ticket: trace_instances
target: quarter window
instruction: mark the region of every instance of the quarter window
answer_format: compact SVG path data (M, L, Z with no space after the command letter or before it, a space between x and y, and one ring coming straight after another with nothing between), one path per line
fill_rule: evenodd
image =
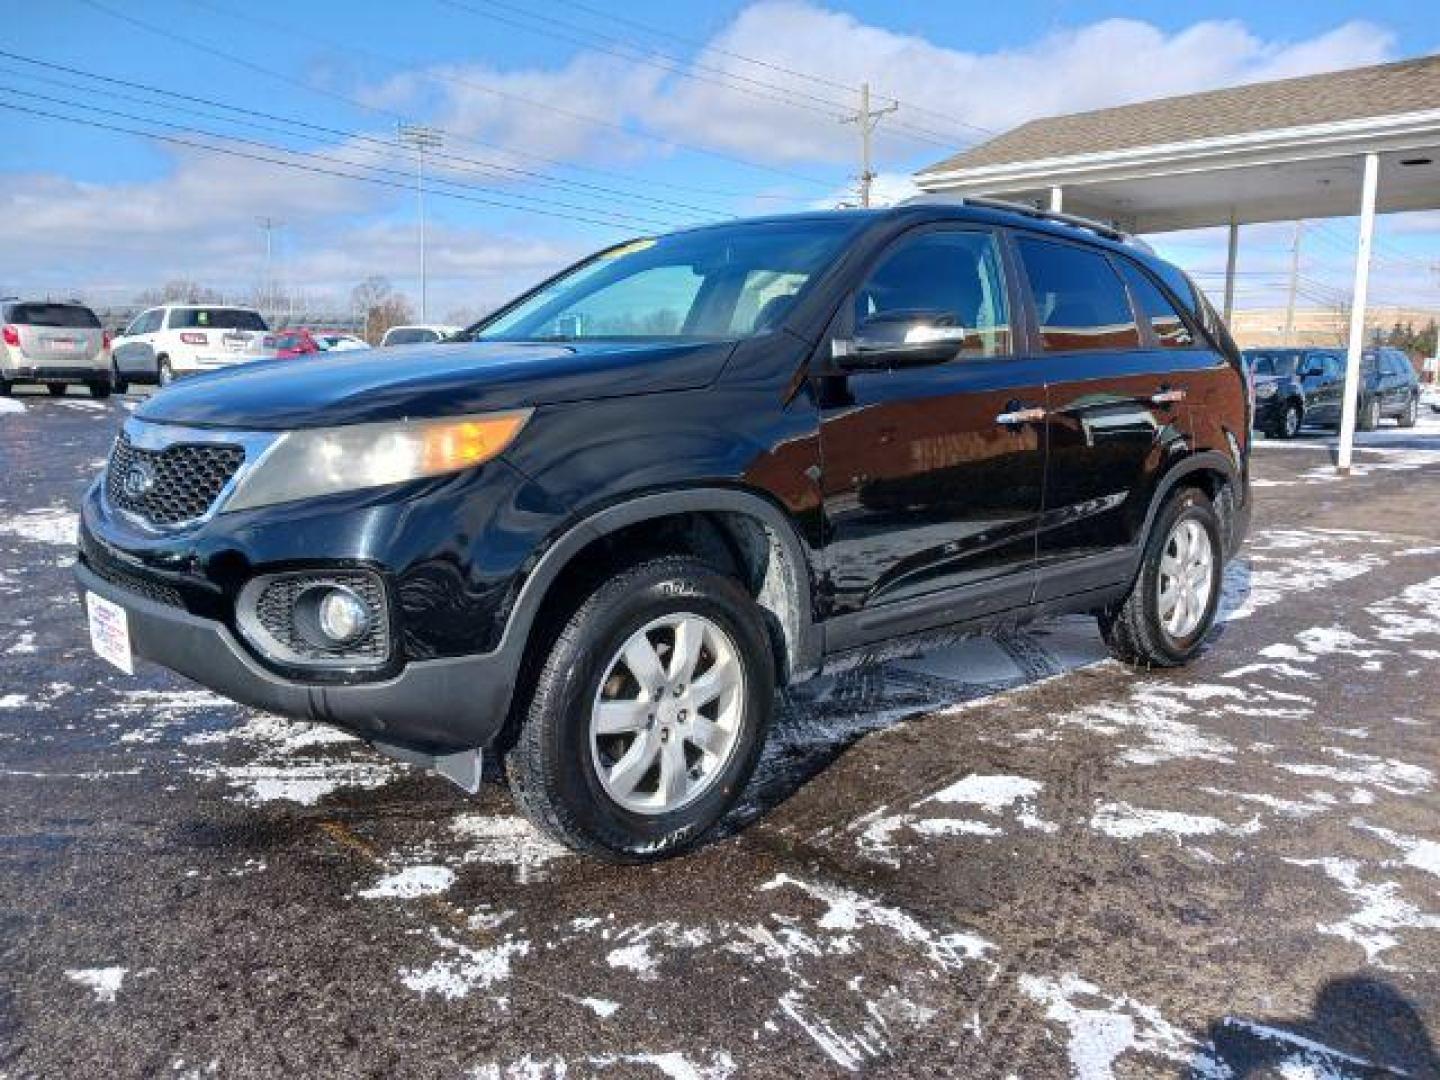
M854 315L857 327L876 316L906 311L929 317L948 318L965 332L956 356L990 357L1011 352L1011 329L1001 259L995 237L988 232L931 231L900 243L886 255L856 294Z
M1125 259L1118 259L1121 273L1128 285L1142 315L1149 321L1159 345L1164 348L1187 348L1194 345L1194 337L1174 305L1150 277L1138 266Z
M1139 348L1140 334L1123 284L1105 255L1071 245L1023 237L1018 242L1021 258L1031 287L1042 344L1048 351L1083 351Z

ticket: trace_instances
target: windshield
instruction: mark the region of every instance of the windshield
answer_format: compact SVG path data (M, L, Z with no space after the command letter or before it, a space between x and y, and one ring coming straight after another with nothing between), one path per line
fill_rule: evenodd
M243 309L217 308L177 308L170 313L169 328L226 329L230 330L265 331L267 327L262 318L257 312Z
M1257 353L1250 355L1254 373L1259 376L1269 376L1290 377L1295 375L1301 367L1302 355L1297 353Z
M811 277L824 268L863 221L858 216L771 223L750 223L716 227L632 242L597 254L505 312L473 327L464 335L474 340L685 339L720 339L746 337L777 327Z
M57 303L27 303L14 305L7 320L14 323L51 328L84 329L100 329L100 322L91 310L83 306Z

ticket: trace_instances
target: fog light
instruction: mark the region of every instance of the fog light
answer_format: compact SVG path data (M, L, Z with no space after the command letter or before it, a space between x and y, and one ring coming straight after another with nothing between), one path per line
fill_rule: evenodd
M319 629L330 641L337 645L347 644L363 636L370 629L371 617L368 607L362 599L348 588L329 588L321 599L317 611Z

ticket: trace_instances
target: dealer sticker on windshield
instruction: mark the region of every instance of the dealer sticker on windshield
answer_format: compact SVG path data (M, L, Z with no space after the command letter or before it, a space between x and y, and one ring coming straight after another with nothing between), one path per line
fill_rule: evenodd
M134 675L128 624L128 617L124 608L94 593L86 592L86 602L89 630L92 646L96 654L129 675Z

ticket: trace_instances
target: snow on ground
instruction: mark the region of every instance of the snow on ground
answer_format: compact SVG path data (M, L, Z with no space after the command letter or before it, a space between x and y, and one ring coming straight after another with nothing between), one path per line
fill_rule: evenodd
M121 966L81 969L66 969L65 974L70 980L88 988L93 992L95 1000L102 1003L114 1003L123 981L129 969Z
M26 409L24 403L9 397L0 397L0 415L23 413Z
M73 549L76 545L78 533L78 515L64 506L54 506L46 508L34 509L0 518L0 534L13 536L28 542L59 546Z

